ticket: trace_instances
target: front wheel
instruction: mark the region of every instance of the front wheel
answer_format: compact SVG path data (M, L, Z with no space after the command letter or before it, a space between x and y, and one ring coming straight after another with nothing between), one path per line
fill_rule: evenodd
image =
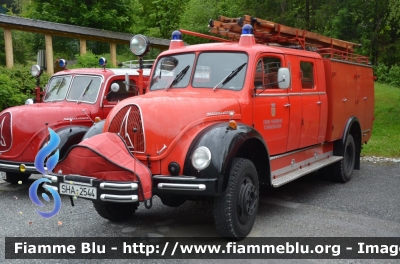
M343 159L339 162L333 164L333 177L335 181L339 182L344 183L348 182L351 178L354 169L356 153L355 152L356 149L353 137L350 133L347 137L344 147Z
M229 239L238 240L244 239L249 234L253 227L258 209L259 195L259 183L256 169L254 165L250 160L242 158L238 158L233 161L231 169L227 188L222 195L214 198L214 220L216 228L220 235Z
M20 182L26 182L31 175L29 174L18 173L12 172L6 172L6 178L4 180L9 183L14 184L18 184Z
M109 202L97 201L93 201L93 204L95 209L100 216L106 219L113 221L122 221L130 219L138 208L138 204L136 203L119 203Z

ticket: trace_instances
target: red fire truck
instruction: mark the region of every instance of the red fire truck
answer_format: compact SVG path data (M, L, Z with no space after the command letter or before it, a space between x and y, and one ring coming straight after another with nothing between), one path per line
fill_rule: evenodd
M66 156L46 177L52 182L46 185L57 190L60 194L90 199L100 216L113 221L123 220L132 216L140 202L150 209L153 195L159 196L163 204L174 207L181 205L187 200L213 200L215 226L222 237L239 240L247 236L252 229L258 209L260 185L278 187L309 173L330 166L333 178L340 182L349 182L354 169L360 169L360 154L362 146L371 137L374 103L374 75L367 58L352 53L356 44L326 37L259 19L246 16L239 19L221 17L215 21L210 21L211 33L219 33L219 37L193 33L219 42L187 46L182 43L182 30L173 32L169 50L159 55L152 69L147 94L128 99L114 107L106 119L102 133L92 137L71 148ZM132 43L145 45L144 36Z
M33 99L28 99L26 105L8 108L0 113L0 170L6 182L15 183L28 179L31 174L38 173L34 166L34 160L37 153L49 138L48 128L55 130L61 138L60 149L60 155L64 156L69 147L78 143L94 123L105 118L114 106L121 100L138 94L137 84L139 84L139 78L138 69L105 69L106 62L105 58L100 58L99 63L104 68L70 69L66 69L66 65L65 60L60 60L60 67L64 67L65 69L55 74L49 80L44 92L40 92L39 79L42 71L39 66L35 65L31 68L31 72L38 80L36 91L35 104ZM144 82L148 80L150 69L143 69Z

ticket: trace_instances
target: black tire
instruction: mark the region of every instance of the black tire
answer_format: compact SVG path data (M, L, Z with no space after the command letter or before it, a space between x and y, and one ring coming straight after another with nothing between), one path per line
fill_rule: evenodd
M95 209L100 216L111 221L115 221L115 222L127 220L131 218L137 209L139 204L135 203L117 203L109 202L97 201L93 201L93 204Z
M18 173L12 172L6 172L6 177L5 181L12 184L18 184L19 181L24 182L22 183L26 182L31 175L29 174Z
M344 147L343 159L339 162L333 164L333 179L338 182L345 183L349 181L350 180L354 170L356 151L354 140L351 134L350 133L347 137Z
M242 158L236 158L233 162L230 172L228 184L226 189L223 194L214 198L214 220L217 230L221 236L233 240L243 240L250 232L254 224L258 209L259 197L259 183L256 169L254 165L250 160Z
M167 206L172 207L178 207L185 203L186 199L185 197L177 195L167 194L160 194L158 195L160 198L162 203Z

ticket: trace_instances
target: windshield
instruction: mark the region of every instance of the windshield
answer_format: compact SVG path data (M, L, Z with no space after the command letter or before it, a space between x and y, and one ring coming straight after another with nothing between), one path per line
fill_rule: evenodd
M169 56L159 59L155 68L151 83L150 90L181 88L185 87L188 85L195 58L195 54L191 53L192 54L182 54Z
M100 89L101 83L101 77L97 76L75 76L71 85L70 91L69 91L67 99L69 101L74 101L92 103L96 102L97 97Z
M56 77L53 77L50 81L48 85L48 88L45 95L44 100L46 102L51 101L49 102L55 101L64 100L65 97L69 87L71 80L71 76L60 76Z
M204 52L199 55L196 66L193 81L192 83L193 87L203 88L224 89L241 90L244 83L247 66L248 57L245 53L223 52Z

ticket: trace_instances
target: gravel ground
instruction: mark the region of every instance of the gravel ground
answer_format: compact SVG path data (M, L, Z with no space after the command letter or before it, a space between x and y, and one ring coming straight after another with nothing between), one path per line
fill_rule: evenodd
M375 163L380 162L391 162L400 163L400 158L389 158L385 157L369 156L364 156L366 157L361 157L361 160L367 162L371 162Z

